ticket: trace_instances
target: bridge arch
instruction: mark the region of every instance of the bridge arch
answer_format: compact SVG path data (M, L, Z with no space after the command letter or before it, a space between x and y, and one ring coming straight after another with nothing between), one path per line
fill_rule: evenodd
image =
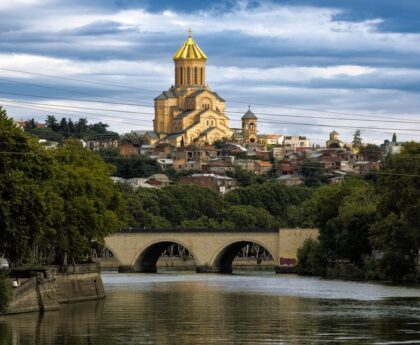
M99 263L102 269L114 269L118 268L121 263L121 261L116 250L113 249L109 244L94 242L92 246L91 252L91 256L93 261Z
M184 243L178 240L168 239L167 241L166 239L149 243L140 250L132 264L136 272L151 273L157 273L157 263L163 252L167 249L174 244L179 245L185 248L195 261L196 257L191 249Z
M256 244L262 248L263 248L270 254L272 258L275 258L274 254L274 250L270 248L270 246L254 240L250 239L244 240L238 240L231 242L219 249L212 261L212 271L219 273L232 273L233 270L232 265L235 258L239 253L242 248L249 244Z

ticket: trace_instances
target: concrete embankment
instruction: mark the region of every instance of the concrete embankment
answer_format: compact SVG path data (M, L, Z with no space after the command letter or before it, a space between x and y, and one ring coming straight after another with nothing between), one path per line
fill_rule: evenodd
M12 314L39 311L45 311L59 309L61 303L69 303L73 302L100 299L105 297L105 293L100 273L100 268L98 264L93 263L91 264L84 264L64 266L50 266L32 270L15 270L11 272L11 280L18 282L18 286L13 288L12 297L7 309L6 314Z
M258 260L255 258L235 258L233 265L234 269L241 270L270 271L274 271L276 264L273 259L268 259ZM196 266L195 262L193 258L165 257L160 257L156 265L158 270L172 270L176 271L191 270L195 270ZM98 258L94 260L100 264L102 270L118 270L119 264L118 260L114 258Z

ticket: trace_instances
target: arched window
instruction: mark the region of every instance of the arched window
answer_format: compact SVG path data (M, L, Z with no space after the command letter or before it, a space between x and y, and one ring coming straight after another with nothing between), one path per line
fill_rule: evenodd
M198 83L198 74L197 67L194 67L194 84L197 85Z
M191 83L191 74L190 76L191 72L190 67L187 67L187 79L186 83L189 84Z
M180 83L182 86L183 82L183 69L184 68L180 67Z

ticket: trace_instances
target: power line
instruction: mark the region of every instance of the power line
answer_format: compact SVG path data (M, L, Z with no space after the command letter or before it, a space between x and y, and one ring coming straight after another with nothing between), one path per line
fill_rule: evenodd
M42 85L34 83L27 82L15 80L0 78L0 80L12 83L18 83L30 85L38 87L56 90L76 93L84 95L91 95L102 98L109 98L126 101L133 101L137 102L137 100L110 96L102 96L97 94L68 89L64 89L55 87ZM313 118L326 119L343 120L347 120L354 121L354 119L342 118L335 118L318 116L314 116L287 114L257 113L260 115L270 115L277 116L294 117ZM396 120L391 117L392 121L383 120L383 122L394 122L401 123L399 122L408 123L420 123L420 121L411 120L400 118L402 119ZM128 105L134 105L153 107L153 106L140 103L132 103ZM375 122L378 120L358 119L358 121L366 121ZM378 119L386 119L389 117L378 117L372 116L373 118ZM242 114L242 112L229 111L229 113L235 113ZM370 117L368 114L362 117ZM127 105L122 103L121 103L121 105ZM290 108L292 107L284 107L286 108ZM299 108L291 108L293 109L297 109ZM169 106L165 108L170 108Z
M84 99L83 100L74 98L62 97L47 96L35 95L20 93L16 93L0 91L0 94L12 95L17 96L21 96L37 98L55 99L60 100L66 100L82 102L98 103L109 104L131 106L138 106L151 107L150 105L146 104L142 105L139 103L136 104L132 103L121 103L105 101L90 100Z
M66 89L60 88L53 86L48 86L35 83L33 83L17 80L13 80L4 78L0 78L0 81L5 81L11 83L16 83L34 86L36 87L55 90L68 92L75 93L83 95L95 96L96 97L103 98L107 99L107 98L120 100L125 101L132 101L137 102L137 100L128 98L124 98L112 96L104 96L97 94L89 92L76 90Z
M404 134L417 137L420 136L413 133L403 132L407 130L410 131L420 132L420 129L407 129L393 128L395 129L380 127L366 127L358 126L358 127L339 125L329 125L309 123L282 122L276 121L271 121L259 120L259 123L263 123L283 125L297 125L302 126L321 127L334 128L357 129L365 129L373 132L386 133L393 133ZM108 115L93 113L73 111L69 111L65 114L53 110L57 109L48 105L34 105L41 109L18 106L9 104L14 102L18 103L21 101L8 101L8 106L26 109L39 111L45 109L53 113L68 116L74 113L78 113L92 116L83 116L89 118L93 118L101 120L105 117L109 119L109 121L120 122L112 119L112 118L135 121L142 122L146 122L146 120L139 120L122 116ZM123 122L126 124L138 125L137 123L131 122ZM240 119L235 119L231 121L240 121ZM80 116L73 115L75 117L80 118ZM147 113L145 115L153 115ZM62 111L62 109L58 109Z
M109 112L120 113L136 114L151 115L155 115L152 113L148 113L135 111L121 110L116 110L100 108L85 107L69 105L52 104L48 103L40 103L27 101L15 100L0 99L0 101L7 102L14 102L18 103L31 104L38 105L46 107L57 107L64 108L92 110Z
M234 100L230 99L229 102L236 103L251 105L268 106L266 107L282 108L296 110L300 110L307 111L324 113L342 115L346 115L362 117L383 118L389 119L393 119L397 121L399 120L393 117L388 117L380 115L381 116L367 115L360 114L345 112L340 112L332 111L320 110L308 108L294 107L288 106L276 105L261 103L254 103L242 101ZM406 120L410 120L411 119L403 118L400 119Z
M47 74L37 73L26 71L21 70L4 68L0 68L0 70L10 71L24 74L41 76L51 78L68 80L81 82L90 84L103 85L122 88L134 90L144 91L156 93L161 93L161 91L135 87L120 84L94 81L76 78L65 77L61 76ZM332 111L322 110L312 108L300 107L296 107L280 105L276 105L263 103L251 103L248 101L242 101L234 99L230 99L229 103L230 102L244 104L258 105L263 106L279 108L308 111L331 114L346 115L362 117L383 118L393 119L397 121L399 120L392 117L378 116L345 112ZM411 119L404 118L400 118L400 120L406 120L410 121Z
M137 90L151 92L161 92L161 91L132 87L125 85L104 82L90 81L83 79L66 77L47 74L37 73L19 70L13 69L4 68L0 68L0 70L4 70L9 71L21 73L25 74L41 76L51 78L75 81L91 84L102 85L116 87L134 90Z
M74 111L65 113L54 111L54 109L52 108L47 108L40 106L34 105L39 108L26 107L22 106L13 105L7 105L10 107L20 108L30 110L41 111L48 110L50 113L60 115L71 117L92 119L91 118L99 120L103 120L103 116L109 118L106 120L120 123L122 122L117 119L122 119L126 120L127 118L115 116L89 113L81 112ZM132 122L128 122L126 121L122 124L129 124L137 126L139 126L138 122L142 122L150 124L150 121L142 120L134 120L137 121L136 123ZM73 114L77 113L85 115L86 116L78 116ZM133 120L135 119L130 119Z

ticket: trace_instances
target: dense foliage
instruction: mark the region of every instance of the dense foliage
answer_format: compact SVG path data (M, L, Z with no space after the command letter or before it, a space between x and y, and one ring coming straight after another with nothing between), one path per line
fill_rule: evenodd
M75 138L82 138L86 140L111 139L118 139L119 136L116 132L107 131L108 125L101 122L89 124L86 118L80 118L75 122L70 118L66 118L64 117L59 120L54 116L48 115L45 122L45 127L38 128L34 119L27 121L25 128L26 131L43 139L54 141L61 142L66 138L74 137Z
M8 118L5 111L0 108L0 134L2 139L0 144L0 251L12 264L20 264L36 260L61 260L67 257L75 261L84 259L92 240L102 241L105 236L123 224L126 211L124 200L109 178L112 168L96 155L82 148L78 142L68 142L59 149L53 150L45 150L37 144L37 140L16 127L12 120Z
M104 161L113 165L116 167L116 172L115 170L114 176L125 178L125 179L137 177L148 177L154 174L162 172L162 171L156 160L144 155L134 156L124 156L119 153L118 149L112 148L99 150L98 152L104 160Z
M0 273L0 312L1 312L5 311L10 300L11 296L11 288L9 280L6 279L4 275Z
M310 195L309 190L302 188L291 188L275 183L268 183L239 188L229 193L224 197L206 188L190 185L176 185L161 189L140 189L134 190L124 184L120 186L128 205L130 218L129 223L131 227L160 228L167 228L171 227L182 228L226 228L231 229L236 228L241 229L254 228L274 228L298 221L294 213L288 211L292 207L297 207Z
M404 145L401 154L391 155L383 161L383 168L377 177L369 182L358 180L347 180L345 184L323 186L316 190L311 198L303 203L306 223L320 228L319 243L306 243L299 253L299 271L311 274L324 274L329 263L345 260L355 268L364 272L367 278L390 279L396 281L415 279L415 259L420 247L420 178L420 144L412 142Z

